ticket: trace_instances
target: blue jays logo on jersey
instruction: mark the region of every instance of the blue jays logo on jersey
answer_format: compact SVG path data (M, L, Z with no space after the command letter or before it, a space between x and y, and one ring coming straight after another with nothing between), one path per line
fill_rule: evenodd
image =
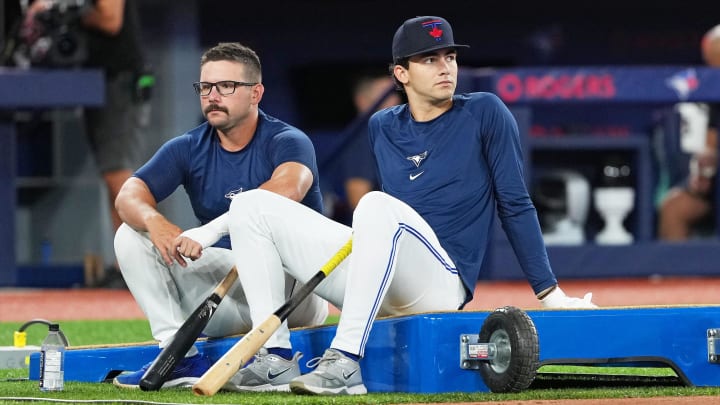
M236 190L232 190L228 192L223 196L226 198L232 200L234 197L242 192L243 192L243 188L240 188Z
M405 158L408 160L412 161L415 165L415 167L419 167L422 162L422 161L426 159L428 155L428 151L425 151L419 154L407 157Z

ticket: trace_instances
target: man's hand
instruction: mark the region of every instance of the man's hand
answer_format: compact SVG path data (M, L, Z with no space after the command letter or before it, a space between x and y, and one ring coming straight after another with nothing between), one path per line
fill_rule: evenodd
M571 308L575 309L592 308L598 308L592 301L592 293L588 293L582 298L569 297L561 290L559 286L556 286L553 290L540 300L544 308Z
M177 248L176 240L182 231L179 227L169 221L161 215L157 215L146 222L147 229L153 244L157 249L166 265L171 266L174 261L184 267L188 264L178 251Z
M179 237L175 239L174 243L176 247L176 251L181 255L192 260L198 260L202 255L203 245L197 241L193 235L192 231L197 231L201 228L193 228L182 233Z
M213 245L225 235L228 233L228 214L226 213L202 226L186 230L174 241L177 251L183 256L195 260L201 257L203 249Z
M203 249L213 245L222 237L213 227L207 225L186 230L175 240L176 250L183 256L195 260L201 257Z

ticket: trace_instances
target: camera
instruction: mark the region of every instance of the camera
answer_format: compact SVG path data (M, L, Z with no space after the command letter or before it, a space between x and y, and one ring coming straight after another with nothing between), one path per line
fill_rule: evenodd
M74 67L82 65L87 58L87 43L81 19L87 5L85 0L54 0L49 2L49 8L35 14L32 19L25 18L26 6L24 10L22 20L18 25L14 41L14 48L11 54L13 63L20 68L39 67Z

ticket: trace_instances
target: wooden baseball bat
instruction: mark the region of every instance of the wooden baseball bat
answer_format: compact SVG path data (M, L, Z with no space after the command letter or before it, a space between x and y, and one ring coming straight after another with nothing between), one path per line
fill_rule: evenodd
M175 334L170 343L162 350L142 377L139 383L140 388L145 391L155 391L160 389L174 369L176 365L185 355L200 335L215 312L219 304L238 277L237 268L233 267L213 291L194 311L185 321Z
M301 289L264 321L249 332L235 344L209 369L203 375L192 387L194 394L204 396L212 396L242 367L259 351L262 346L279 327L284 320L296 309L300 302L308 296L327 275L335 269L350 253L352 249L352 238L301 288Z

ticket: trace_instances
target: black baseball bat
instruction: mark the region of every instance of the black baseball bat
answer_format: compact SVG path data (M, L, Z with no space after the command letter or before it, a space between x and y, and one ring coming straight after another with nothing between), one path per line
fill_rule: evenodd
M155 391L160 389L177 364L186 354L205 328L225 295L238 277L237 268L234 266L206 299L200 304L177 331L169 344L162 350L142 377L139 386L144 391Z

